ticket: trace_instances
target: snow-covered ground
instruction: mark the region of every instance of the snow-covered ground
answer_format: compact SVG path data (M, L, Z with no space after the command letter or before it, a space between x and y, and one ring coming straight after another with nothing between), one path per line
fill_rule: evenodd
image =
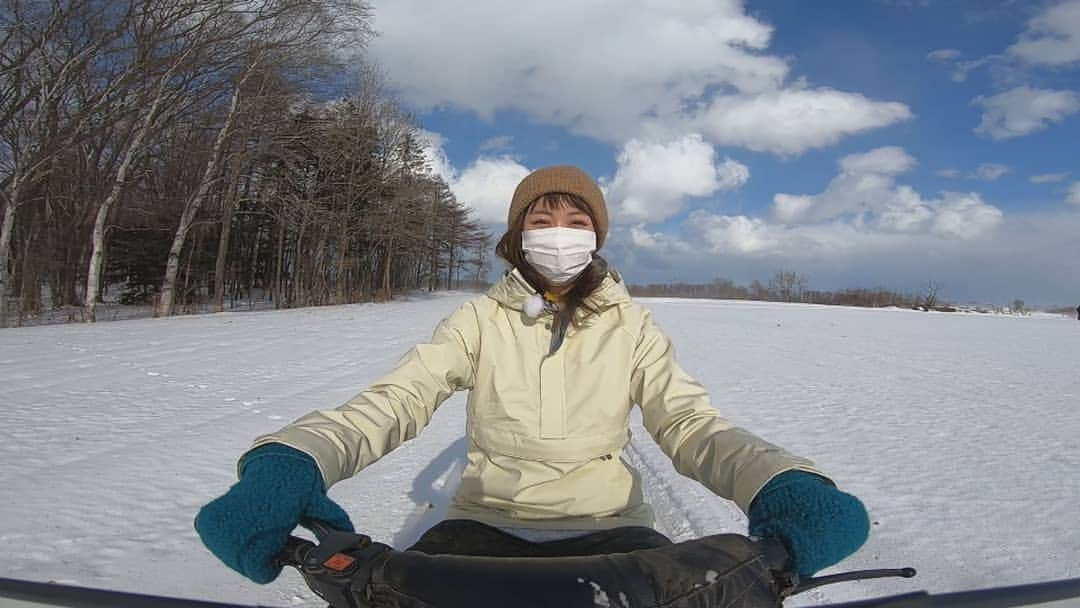
M870 541L860 552L832 570L913 565L921 572L916 579L830 586L792 605L813 604L925 589L939 592L1080 576L1080 323L1058 316L1026 317L962 315L749 302L643 299L674 340L681 364L711 390L717 408L739 424L814 461L867 504L874 524ZM214 600L278 606L322 606L292 570L267 587L250 583L218 563L202 546L191 526L196 510L234 482L234 461L253 439L312 409L337 406L389 368L414 342L428 338L437 321L471 295L449 294L396 303L0 330L0 544L5 550L0 576ZM401 548L443 514L463 458L464 399L461 394L446 403L420 437L331 491L365 533ZM734 506L677 474L639 425L625 457L647 475L647 494L659 514L658 528L678 540L712 533L745 530L745 518Z

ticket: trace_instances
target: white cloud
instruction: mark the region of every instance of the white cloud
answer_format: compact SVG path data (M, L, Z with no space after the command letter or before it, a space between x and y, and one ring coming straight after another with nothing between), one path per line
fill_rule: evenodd
M1048 66L1066 66L1080 61L1080 0L1071 0L1050 6L1031 19L1018 41L1008 49L1009 53L1029 63Z
M628 240L633 246L639 249L662 254L684 254L690 251L688 244L684 241L661 232L649 232L643 224L629 227Z
M821 258L839 259L894 248L917 250L921 247L946 247L950 243L966 243L962 247L972 247L974 242L991 244L993 239L980 239L991 229L998 230L1003 223L1000 212L982 202L977 195L949 193L939 202L940 208L934 211L924 207L926 214L917 231L868 229L851 222L836 221L807 225L784 226L741 215L736 216L718 215L702 210L691 213L683 226L683 233L679 236L662 233L649 234L646 244L656 251L670 254L706 252L746 258L789 258L793 260Z
M956 59L962 55L961 51L954 49L938 49L927 54L927 59L934 61L948 61Z
M1029 178L1030 182L1038 184L1047 183L1054 183L1063 181L1068 175L1068 173L1055 173L1053 174L1048 174L1034 175Z
M892 124L912 116L905 104L877 102L859 94L789 85L789 61L766 53L773 34L771 26L747 14L741 1L725 0L667 3L650 0L627 0L614 5L611 0L517 3L483 0L458 3L435 3L418 0L378 1L374 21L380 34L369 47L376 60L393 76L404 100L421 109L446 106L468 110L490 120L501 108L520 111L535 121L567 127L573 132L620 145L632 138L662 133L668 136L700 131L717 143L789 155L836 142L844 136ZM726 127L736 127L733 137L725 137ZM737 113L730 121L723 113Z
M912 10L919 8L925 8L931 5L930 0L875 0L877 4L879 4L901 9Z
M773 220L783 223L800 223L812 221L814 207L816 200L814 196L808 195L795 195L783 193L779 193L774 196L771 214Z
M716 168L717 174L718 189L726 191L735 190L742 187L750 178L750 169L745 165L729 158L727 158Z
M482 157L477 159L449 184L459 202L473 209L476 219L484 224L505 226L509 207L515 188L530 170L511 157L504 156L495 158Z
M780 222L790 224L804 224L821 222L848 215L857 215L881 209L895 198L894 177L911 169L917 161L899 147L884 147L860 154L852 154L839 161L840 173L831 180L824 193L817 195L796 195L779 193L774 196L771 212L772 218Z
M633 127L648 111L675 112L683 100L701 95L708 84L728 85L746 93L778 87L789 69L781 58L757 54L768 46L773 28L747 15L739 3L719 0L671 5L643 0L632 0L615 7L606 0L586 0L570 4L554 2L520 4L481 0L459 3L435 3L418 0L397 0L377 3L375 25L380 34L370 45L373 53L398 82L407 100L424 108L448 103L489 117L500 108L516 108L541 121L574 127L578 131L613 141L633 133Z
M708 109L693 121L717 144L744 147L755 151L768 152L780 155L798 155L809 149L824 147L835 143L845 136L887 126L911 118L912 114L906 105L894 102L877 102L858 94L822 88L813 90L803 89L789 89L751 96L741 95L722 96L713 100Z
M1010 168L1004 165L991 163L984 163L979 165L975 171L971 173L968 177L973 179L977 179L985 181L994 181L1009 172Z
M1068 116L1080 110L1080 94L1066 90L1033 89L1027 86L1022 86L990 97L977 97L971 102L984 108L981 122L973 131L978 134L986 135L998 140L1021 136L1046 128L1050 123L1062 121Z
M991 70L991 75L1001 88L1022 83L1027 77L1023 64L1045 67L1066 67L1080 61L1080 0L1069 0L1055 4L1051 3L1031 20L1016 42L1003 53L993 54L970 60L961 60L963 53L955 49L941 49L929 52L926 59L948 67L951 71L950 78L956 82L964 82L972 71L985 66Z
M917 160L901 148L896 146L889 146L875 149L865 153L848 155L840 161L840 168L847 173L878 173L888 175L896 175L908 172L917 165Z
M769 255L778 253L784 245L785 229L781 226L773 226L760 219L743 216L728 216L716 215L700 210L690 214L686 225L691 234L706 245L708 250L714 253L746 255Z
M618 170L610 183L605 183L607 201L613 208L612 217L621 221L636 222L655 222L664 220L679 212L688 197L699 197L711 195L720 190L738 189L749 179L750 173L747 167L729 158L716 165L714 148L699 135L692 134L666 142L648 142L632 139L623 146L618 158Z
M924 231L935 221L935 212L930 202L923 201L921 197L911 188L907 186L900 186L893 194L892 199L878 212L877 227L886 232L911 234Z
M1075 210L1037 214L1011 214L995 225L993 238L956 238L971 233L964 223L986 221L977 201L966 195L942 197L946 213L920 233L891 232L861 228L850 222L836 221L810 225L781 226L750 217L714 215L704 211L693 212L677 233L646 233L651 248L638 247L620 232L607 256L632 284L670 280L672 269L683 269L680 279L692 282L725 277L745 285L756 279L765 281L778 269L791 269L808 278L811 288L833 290L854 287L873 288L877 286L916 293L931 279L944 286L944 298L955 301L1007 302L1019 295L1028 301L1055 304L1070 301L1080 289L1080 275L1060 261L1076 254L1076 235L1080 233L1080 213Z
M422 147L422 153L429 168L433 174L440 177L449 184L455 178L455 172L444 150L446 140L441 134L426 130L420 129L418 134Z
M460 173L451 164L443 148L446 142L443 135L421 129L420 138L423 143L423 154L433 173L445 181L459 202L472 210L474 219L487 225L504 226L514 190L530 170L511 157L507 156L478 158Z
M750 178L750 168L730 158L717 162L714 148L699 135L687 135L674 140L663 142L628 141L620 153L615 177L610 180L598 179L605 193L613 220L625 223L662 221L679 212L688 198L705 196L742 187ZM511 156L481 156L460 172L451 165L443 149L446 140L438 133L423 131L424 155L435 174L443 178L461 203L472 209L477 220L490 225L505 224L507 210L515 188L531 170Z
M951 69L950 79L956 82L965 82L970 72L987 65L993 68L1000 68L1004 55L994 54L972 60L961 60L962 53L955 49L941 49L930 52L927 56L928 60L938 63Z
M934 197L924 197L910 186L895 182L916 163L902 148L887 147L845 157L838 161L838 174L822 194L777 194L776 200L788 200L787 212L802 221L782 223L774 219L693 210L676 231L650 231L641 225L614 229L608 256L632 283L666 281L677 268L683 281L706 281L725 276L743 284L766 279L779 268L792 269L807 277L816 289L884 286L891 289L918 290L931 279L948 286L947 297L964 300L1024 294L1025 299L1052 303L1080 288L1080 276L1059 261L1075 252L1076 234L1080 234L1080 212L1073 210L1039 214L1005 214L976 193L944 192ZM1072 184L1068 201L1080 209L1080 181Z
M507 135L500 136L496 136L485 140L479 145L479 150L482 152L496 150L502 150L509 149L513 142L513 136Z
M931 232L946 237L953 237L965 240L971 240L984 236L1000 225L1004 217L1002 212L997 208L987 204L975 193L945 193L943 199L936 205L937 211L931 222Z
M991 55L979 59L955 62L952 66L952 71L950 78L955 82L965 82L969 74L973 71L984 66L999 67L1002 56L998 55Z
M1068 192L1065 202L1071 205L1080 206L1080 180L1072 184Z
M785 226L742 215L733 216L713 214L702 209L690 214L683 226L682 241L678 247L668 244L667 252L678 251L704 252L746 260L763 259L786 260L798 267L808 261L825 258L838 259L856 256L926 238L940 239L927 231L923 234L908 235L878 230L870 230L845 221L836 221L813 224ZM659 240L668 243L676 239L666 235L654 235Z
M978 194L944 193L940 199L925 199L909 186L896 184L896 177L912 169L917 161L899 147L885 147L844 157L839 163L840 171L830 182L823 193L814 195L775 194L770 212L772 220L789 225L804 225L828 222L843 222L859 230L910 234L929 233L948 238L972 239L989 233L1001 222L1003 215L1000 210L982 201Z
M970 173L966 177L969 179L981 179L984 181L993 181L1013 170L1007 165L992 163L984 163L979 165ZM949 167L936 172L938 176L953 179L961 176L959 168Z

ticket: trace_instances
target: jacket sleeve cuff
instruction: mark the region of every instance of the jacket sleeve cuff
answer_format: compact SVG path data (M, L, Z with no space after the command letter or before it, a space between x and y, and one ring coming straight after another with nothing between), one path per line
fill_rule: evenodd
M315 462L321 476L324 486L324 491L329 489L333 484L342 480L345 476L329 474L333 470L325 464L335 461L332 455L325 454L310 442L299 440L290 433L286 433L287 429L283 429L282 432L258 437L251 446L239 459L237 463L237 477L242 471L242 467L249 456L265 446L273 444L281 444L307 455Z
M743 512L748 515L754 500L770 481L784 473L791 471L800 471L818 476L835 487L836 482L819 470L809 465L795 464L783 468L775 469L769 474L751 479L747 479L744 483L740 484L740 489L745 491L737 495L735 501Z

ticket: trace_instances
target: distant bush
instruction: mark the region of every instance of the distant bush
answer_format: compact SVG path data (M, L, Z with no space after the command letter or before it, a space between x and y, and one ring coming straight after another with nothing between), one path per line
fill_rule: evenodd
M1075 307L1064 306L1060 307L1048 308L1046 312L1051 313L1057 314L1061 314L1067 316L1073 317L1077 315L1077 311Z

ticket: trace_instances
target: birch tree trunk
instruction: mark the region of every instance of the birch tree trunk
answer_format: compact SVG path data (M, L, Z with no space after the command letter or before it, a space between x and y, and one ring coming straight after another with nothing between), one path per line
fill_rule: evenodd
M224 311L225 270L230 242L232 224L238 197L237 189L241 171L237 168L228 186L224 203L214 275L214 298L211 309L214 313Z
M392 298L391 285L391 273L393 238L390 238L387 243L385 254L385 263L383 275L383 288L385 300L389 302Z
M159 304L155 316L171 316L174 310L175 284L179 266L180 255L185 243L187 234L213 183L215 174L219 167L224 145L231 133L231 128L238 109L242 87L259 62L257 60L248 65L243 76L236 85L225 120L214 144L198 189L188 201L186 205L169 251Z
M337 267L336 304L340 305L347 303L347 259L349 239L349 235L347 227L347 222L343 219L339 237L339 251Z
M8 270L10 259L10 246L15 224L16 212L15 198L18 194L18 181L13 184L12 197L5 207L2 225L0 229L0 328L7 328L8 308L8 292L10 277Z
M282 299L284 296L284 291L282 283L282 270L284 254L285 228L284 221L279 219L279 232L277 241L276 260L273 297L275 310L282 308Z
M248 269L246 279L246 286L249 309L253 304L253 294L255 275L259 260L259 249L261 245L263 230L260 228L255 231L252 247L251 259L248 265ZM262 286L264 295L269 290L272 294L272 289L268 289L269 277L264 276L264 282ZM267 236L272 238L272 234L268 232Z
M291 295L289 301L289 307L295 307L302 306L302 292L303 286L302 281L306 278L303 271L304 267L303 244L306 229L307 229L307 219L304 215L295 243L295 249L293 257L293 262L290 266Z
M42 305L41 298L41 263L36 263L33 251L33 245L41 231L41 223L36 223L23 238L23 253L21 261L21 269L19 273L19 288L20 302L18 316L18 325L22 325L24 317L40 315Z
M85 296L86 322L96 322L96 307L101 291L100 278L104 254L106 224L112 207L122 194L130 167L141 148L143 143L157 119L169 82L175 71L190 52L190 49L162 75L149 110L126 150L109 193L97 211L92 236L92 249L87 276L87 286Z
M106 226L111 209L122 193L125 185L127 174L153 122L153 118L158 106L156 99L154 106L125 152L124 158L118 170L109 193L97 211L92 234L92 250L87 275L87 285L85 295L85 319L89 322L95 322L97 304L101 290L101 273L104 255Z

